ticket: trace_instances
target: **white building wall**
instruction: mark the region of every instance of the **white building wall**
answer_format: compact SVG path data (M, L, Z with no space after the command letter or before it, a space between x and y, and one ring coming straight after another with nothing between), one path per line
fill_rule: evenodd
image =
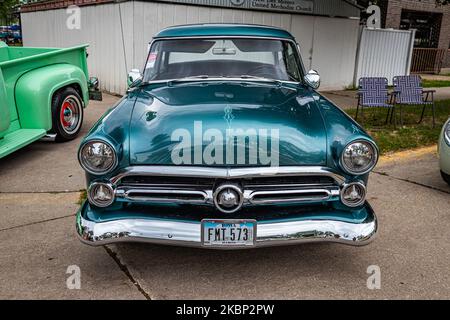
M83 43L90 43L88 63L90 74L99 77L102 89L110 92L122 94L126 91L126 74L133 67L143 68L149 42L158 31L168 26L193 23L225 22L261 24L284 28L292 33L300 44L306 69L317 69L322 76L322 90L331 89L342 89L352 84L354 73L359 20L255 11L210 7L205 7L152 2L129 1L128 2L81 7L81 29L67 29L66 22L69 15L65 9L21 13L24 46L66 47Z

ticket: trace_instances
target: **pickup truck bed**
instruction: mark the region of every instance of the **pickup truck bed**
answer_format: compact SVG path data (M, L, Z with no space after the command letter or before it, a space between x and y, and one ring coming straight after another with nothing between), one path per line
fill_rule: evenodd
M87 106L89 100L88 83L88 74L86 56L87 44L65 49L49 48L10 47L3 43L0 43L0 158L24 146L41 138L55 128L55 117L54 96L60 91L67 87L71 87L79 98L79 105L83 108ZM63 112L57 114L58 119L63 117Z

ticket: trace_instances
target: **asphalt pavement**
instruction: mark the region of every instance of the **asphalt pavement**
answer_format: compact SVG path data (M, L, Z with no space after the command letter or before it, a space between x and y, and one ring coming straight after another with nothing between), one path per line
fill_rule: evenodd
M81 190L85 188L83 172L77 163L76 152L81 137L69 143L37 142L0 160L0 271L0 299L108 299L112 298L125 299L266 299L340 298L344 299L367 298L399 298L450 299L450 188L440 178L435 148L426 148L419 151L402 153L382 160L370 177L368 198L379 219L379 234L369 246L355 247L327 243L237 251L215 251L132 243L95 247L90 247L80 243L75 236L75 215ZM104 94L104 102L92 102L87 110L83 131L84 135L93 124L118 98ZM368 289L367 280L374 265L380 268L380 289ZM74 266L80 270L80 289L68 286Z

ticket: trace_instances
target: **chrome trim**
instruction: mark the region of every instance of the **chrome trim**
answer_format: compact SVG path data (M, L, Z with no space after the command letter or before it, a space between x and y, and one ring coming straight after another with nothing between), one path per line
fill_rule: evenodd
M251 204L263 204L280 203L297 202L320 201L324 201L328 200L334 196L339 195L339 187L325 189L327 188L305 189L279 190L259 191L251 192L247 199ZM287 197L282 199L278 198L270 198L274 195L284 195ZM266 199L255 199L255 197L266 195ZM310 194L315 194L317 193L321 194L322 192L323 196L313 196ZM301 194L305 196L297 196Z
M313 70L311 70L304 76L304 80L306 84L312 88L312 89L317 90L320 86L321 81L320 80L320 76L317 71Z
M141 74L139 69L135 68L133 68L128 74L127 82L128 86L130 86L136 81L142 79L142 76L144 75Z
M366 187L364 183L360 181L357 182L345 183L342 188L340 192L340 199L343 204L349 207L354 208L363 205L365 202L367 191ZM352 186L353 185L358 185L363 188L364 193L362 199L358 202L352 205L351 205L344 199L343 194L344 192L347 188Z
M211 195L207 191L187 190L166 189L148 188L133 187L127 186L116 188L115 194L117 198L122 198L126 199L130 201L147 202L155 202L162 203L166 202L171 203L175 202L178 203L191 203L196 204L206 203L211 200ZM200 196L204 199L183 199L175 195L187 195ZM149 195L144 197L140 196L133 196L132 193L139 193ZM152 196L152 194L167 194L167 197L162 197Z
M57 139L56 138L57 134L53 133L47 133L45 136L40 139L40 141L53 142Z
M134 176L160 176L181 177L204 178L227 179L239 179L269 176L311 176L313 175L330 177L335 180L338 185L343 185L346 180L343 176L335 172L328 168L319 166L297 166L275 167L260 167L238 168L199 167L191 166L131 166L124 169L109 180L113 185L117 185L123 177Z
M83 143L79 148L78 155L78 160L82 168L87 172L93 175L99 176L100 175L104 175L112 171L117 167L118 163L118 158L117 151L112 145L112 144L104 140L98 139L91 139L93 140L88 140ZM112 165L111 166L111 167L106 170L101 172L97 172L93 171L86 166L81 160L81 155L82 149L89 143L102 143L108 145L113 151L114 160Z
M176 78L164 80L156 80L145 82L151 84L166 83L171 83L172 85L176 82L182 83L184 82L188 83L189 82L200 82L217 81L221 81L225 82L228 81L243 82L266 83L274 83L276 86L276 83L287 84L294 84L298 86L299 82L283 80L268 78L251 78L229 77L209 77L204 79L200 78L197 79L193 78ZM293 88L289 88L287 89L297 90Z
M373 170L377 163L378 163L379 157L379 151L377 145L371 141L366 139L358 139L351 141L345 145L345 146L342 150L341 154L339 158L339 164L342 169L347 173L351 175L353 175L360 176L368 173ZM343 157L345 149L350 145L354 143L359 143L357 142L362 142L370 144L373 148L375 155L376 158L372 166L371 166L366 170L362 172L353 172L344 166Z
M201 222L193 222L153 219L124 219L97 223L83 218L82 212L87 206L83 205L77 214L77 234L82 242L94 246L99 246L111 243L124 242L140 242L208 248L202 245L201 238ZM366 220L361 223L352 223L328 219L324 220L302 220L271 222L261 222L257 224L257 233L255 245L249 248L286 245L314 242L334 242L356 246L365 245L372 241L377 231L377 219L370 206L366 202L368 214ZM222 247L219 249L236 249L236 247Z
M163 203L168 202L182 204L202 204L215 205L215 196L218 192L219 188L214 191L206 189L180 189L165 187L148 187L142 186L124 185L115 188L115 195L116 199L124 199L130 202L144 202ZM331 200L335 196L337 201L340 194L340 186L328 186L309 188L301 188L278 190L255 190L250 188L243 191L241 199L241 205L257 205L277 203L311 202L316 201L326 201ZM189 195L202 196L203 200L195 199L185 199L176 196L177 194L184 195ZM160 198L150 196L153 194L167 194L169 197ZM132 196L132 193L141 193L149 195L142 197ZM269 196L273 195L282 195L286 195L286 198L282 199ZM254 199L256 196L267 195L266 199ZM230 213L237 211L238 209L231 211L227 211L221 210L216 204L216 208L223 212ZM323 193L323 197L312 196L313 193ZM298 196L298 194L304 194L304 196ZM283 187L289 187L288 184ZM268 189L272 186L267 186ZM292 196L288 197L290 193Z
M67 101L72 107L74 107L72 103L76 105L78 113L71 113L73 112L70 108L70 114L69 116L63 115L65 121L69 120L74 123L72 123L67 129L64 123L63 123L60 118L60 124L63 131L68 134L74 134L81 127L82 123L82 117L83 107L82 103L77 96L73 95L67 95L62 103L61 108L62 109ZM75 124L75 127L72 126ZM71 129L69 128L74 127Z
M244 195L242 190L237 185L224 183L226 184L222 184L218 187L216 189L213 194L213 201L216 208L222 212L227 213L232 213L238 211L242 206L244 202ZM218 201L218 197L221 191L228 188L233 189L237 194L239 198L239 200L234 209L228 210L222 208Z
M87 191L87 198L89 202L90 203L95 206L102 208L108 207L109 206L114 203L115 199L115 192L114 188L110 183L98 182L93 182L89 187ZM102 185L109 189L110 190L112 195L112 199L107 203L100 203L91 197L91 192L93 187L97 186L98 185Z

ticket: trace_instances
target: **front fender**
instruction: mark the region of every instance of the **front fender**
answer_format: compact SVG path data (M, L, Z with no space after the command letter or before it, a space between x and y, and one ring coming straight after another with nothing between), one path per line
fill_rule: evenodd
M371 141L376 146L375 142L361 126L336 105L323 96L315 92L312 94L321 111L325 124L327 135L327 153L328 157L327 162L327 166L333 168L341 173L349 179L356 178L367 182L368 174L356 177L348 174L343 171L340 164L340 157L346 145L351 142L360 139Z
M36 129L38 128L50 130L52 126L51 111L51 104L53 95L57 90L70 85L77 84L81 89L85 107L88 103L88 95L87 80L85 74L79 67L68 64L56 64L32 70L20 77L16 83L15 94L16 103L20 121L22 128Z

